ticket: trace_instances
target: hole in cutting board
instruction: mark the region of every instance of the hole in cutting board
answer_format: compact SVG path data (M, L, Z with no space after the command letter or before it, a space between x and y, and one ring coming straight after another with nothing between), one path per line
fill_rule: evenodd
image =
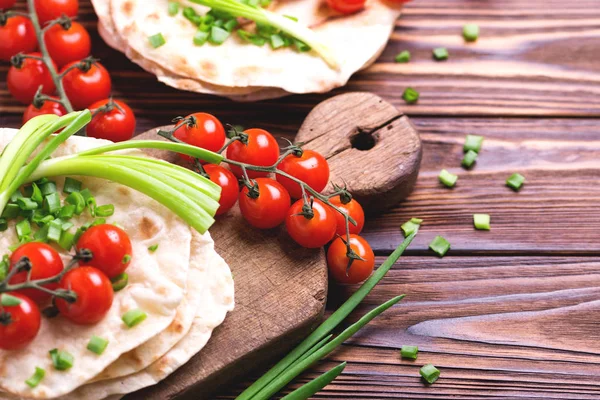
M362 151L366 151L371 149L376 145L376 140L373 136L371 132L366 131L359 129L359 133L350 138L351 146L356 149Z

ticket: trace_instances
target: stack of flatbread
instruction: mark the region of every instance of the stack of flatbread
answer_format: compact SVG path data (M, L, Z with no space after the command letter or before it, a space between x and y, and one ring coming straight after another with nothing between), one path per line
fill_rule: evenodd
M161 381L199 352L206 344L215 328L222 323L226 315L234 307L234 289L230 268L214 249L214 244L209 234L200 235L162 205L140 193L112 182L93 178L78 177L92 192L99 204L115 204L115 213L106 221L121 225L130 237L133 247L132 261L127 270L129 282L125 288L115 294L113 305L105 318L95 325L86 326L76 325L61 317L42 318L42 325L38 335L26 348L16 351L0 351L0 400L57 398L63 400L87 400L114 399ZM90 138L70 137L53 156L61 156L103 145L108 142ZM55 348L68 351L74 356L74 366L64 372L54 369L48 351ZM128 329L120 318L124 313L137 307L146 312L148 318L136 326ZM108 346L101 356L85 349L93 334L109 340ZM0 234L0 249L3 254L18 241L14 227ZM46 370L45 377L36 388L32 389L24 383L35 372L35 366ZM0 128L0 151L8 144L16 131ZM56 179L60 190L63 183L61 179ZM148 248L154 245L159 245L155 252ZM77 226L87 221L74 221Z
M168 14L168 0L91 0L99 19L99 32L108 45L124 53L133 61L146 70L156 75L159 81L179 89L222 96L239 101L253 101L280 97L290 94L326 92L346 84L351 75L373 63L385 47L400 12L400 7L381 0L367 0L365 9L355 14L344 16L332 12L323 0L274 0L270 7L272 12L297 18L299 23L311 28L332 51L339 65L337 69L331 67L314 52L299 52L291 48L272 49L268 44L260 47L243 41L238 35L231 35L221 46L207 44L196 47L192 41L197 28L180 13L174 16ZM199 15L204 15L209 9L184 0L180 0L181 7L192 7ZM160 32L167 43L157 48L153 47L148 38Z

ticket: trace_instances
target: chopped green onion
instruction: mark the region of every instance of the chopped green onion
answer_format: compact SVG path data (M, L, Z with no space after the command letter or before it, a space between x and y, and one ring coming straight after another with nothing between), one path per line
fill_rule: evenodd
M418 101L420 96L419 92L414 89L410 87L407 87L403 93L402 97L408 105L409 104L414 104Z
M444 169L440 172L438 179L439 178L440 182L442 183L449 188L454 187L458 179L458 176L451 173Z
M46 196L57 191L56 183L51 181L47 181L43 183L39 183L39 181L38 180L38 184L43 196Z
M204 45L207 41L210 35L207 30L206 32L205 32L201 30L198 30L195 34L193 38L193 42L195 46L200 46Z
M402 231L404 232L404 236L405 238L409 236L418 230L422 221L423 220L415 219L411 219L403 224L401 227ZM415 221L419 221L420 222L415 222Z
M270 44L273 49L277 49L285 46L285 44L284 40L281 35L277 34L274 34L270 36L269 41L270 39Z
M128 311L122 316L122 320L128 328L131 328L137 325L143 321L147 318L147 314L140 309L134 309L129 311Z
M415 218L411 218L411 220L409 220L415 224L419 225L423 223L423 219Z
M86 205L86 204L85 200L80 192L73 192L67 196L65 200L66 202L67 203L75 206L74 212L76 215L80 215L83 211Z
M95 216L96 202L95 198L92 194L90 190L86 188L80 192L86 204L90 209L92 212L92 216Z
M41 205L43 201L43 197L42 193L40 189L37 185L36 183L32 183L32 190L31 199L37 203Z
M477 153L480 151L484 138L483 136L475 135L467 135L465 139L465 142L463 147L463 151L467 153L470 149L471 150Z
M76 206L71 204L67 204L62 207L59 212L58 217L62 219L67 219L67 220L73 217L76 207Z
M244 40L253 44L257 46L262 46L266 43L266 39L258 35L256 35L242 29L238 29L237 32L238 36Z
M436 367L431 364L428 364L423 366L420 370L420 374L423 378L426 381L430 384L433 384L439 377L440 376L440 372Z
M117 292L121 290L127 286L128 282L128 274L126 273L122 273L117 276L112 278L111 281L114 293L115 292Z
M433 56L435 60L440 61L447 60L449 56L448 50L445 48L437 48L433 50Z
M123 256L122 263L125 264L130 262L132 257L130 256L132 255L127 254Z
M14 203L18 200L16 199L23 197L22 193L18 190L16 190L10 197L10 202Z
M210 32L209 41L210 43L218 45L222 44L229 36L231 34L226 30L220 27L216 26L213 25Z
M38 208L38 203L29 198L25 197L22 197L17 200L18 207L22 210L34 210Z
M156 34L148 37L151 46L156 49L157 48L162 46L167 43L166 42L165 38L163 37L162 33L158 33Z
M7 307L20 305L22 301L17 297L4 293L0 295L0 305L5 306Z
M57 192L47 195L44 199L44 209L50 213L51 214L57 213L60 211L61 207L61 202L59 194Z
M489 214L474 214L473 216L475 228L479 230L490 230L490 219L491 219Z
M395 56L395 62L398 63L407 63L409 62L411 58L411 54L408 50L404 50Z
M20 240L25 238L32 233L30 222L26 219L17 223L16 226L17 235L19 239Z
M98 355L100 355L104 352L107 347L109 342L108 340L94 335L90 340L88 343L86 348L92 352Z
M150 252L154 252L158 249L159 245L160 244L156 244L149 246L148 249Z
M37 241L47 242L47 238L49 230L49 225L44 225L35 233L34 238Z
M525 181L525 177L519 173L515 173L509 177L506 182L507 185L515 191L519 191Z
M63 249L67 251L71 250L74 244L75 240L75 234L67 230L63 232L62 233L58 242L58 245Z
M62 226L63 222L59 219L57 220L53 220L53 221L49 223L48 228L49 226L47 237L48 240L51 240L57 242L59 241L62 233Z
M409 359L416 360L418 355L418 348L417 346L413 346L403 345L401 348L401 357Z
M4 218L0 218L0 232L3 232L7 230L8 228L8 221Z
M20 211L20 207L16 204L12 203L13 204L7 204L2 214L2 218L11 219L18 217Z
M476 161L478 156L478 153L472 150L468 150L465 154L461 163L462 166L468 169L472 167Z
M24 382L32 389L38 386L41 382L45 376L45 371L43 368L37 367L35 369L35 373L28 379Z
M92 222L91 226L94 226L104 224L106 223L106 219L104 218L97 218Z
M183 11L183 16L195 25L200 25L203 21L202 17L198 15L194 9L190 7L186 7Z
M436 236L433 241L429 244L429 248L435 252L438 256L443 257L444 257L446 253L447 253L451 246L449 242L444 238L441 236Z
M8 272L9 262L8 255L5 254L0 261L0 281L3 281L5 278Z
M114 205L112 204L107 204L109 205L104 205L97 207L96 207L95 211L96 211L95 215L101 217L108 217L113 215L114 213Z
M179 3L175 1L169 1L168 6L168 12L169 16L175 16L179 11Z
M293 38L294 45L296 49L300 52L307 52L311 50L311 47L309 46L305 43L297 39Z
M321 390L342 373L347 363L344 362L316 378L287 395L280 400L303 400L308 399Z
M238 25L238 23L236 19L234 18L229 20L224 23L223 28L229 32L232 32Z
M66 177L65 180L63 188L63 193L68 194L75 192L80 192L82 187L82 182L78 180L68 177Z
M463 35L464 39L468 42L475 42L478 38L480 31L479 26L475 24L465 24L463 28Z
M67 352L63 350L59 351L58 349L52 349L49 353L51 357L54 366L56 370L62 371L66 370L72 367L74 363L74 356Z

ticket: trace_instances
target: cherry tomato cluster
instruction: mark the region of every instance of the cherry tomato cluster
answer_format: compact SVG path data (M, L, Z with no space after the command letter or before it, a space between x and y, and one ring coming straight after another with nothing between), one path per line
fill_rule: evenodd
M131 242L126 232L113 224L100 224L87 229L77 241L77 248L90 250L93 256L88 260L80 260L77 267L71 269L63 275L60 281L43 285L44 291L34 288L29 288L7 293L21 300L20 304L12 306L0 306L0 349L13 350L23 348L35 338L41 325L41 316L40 307L48 303L52 297L51 291L55 293L69 292L75 296L69 299L59 296L54 297L53 302L60 315L77 324L87 325L96 323L102 319L112 306L114 294L111 280L124 272L131 262L132 248ZM9 284L14 285L26 282L28 273L30 282L58 276L66 268L57 250L49 245L41 242L30 242L20 246L9 257L9 272L25 257L29 260L32 270L18 272L11 277Z
M329 166L327 161L319 152L292 147L280 161L280 148L274 137L266 130L254 128L235 133L228 143L226 132L221 122L211 114L195 113L179 120L173 132L175 138L188 144L214 151L226 151L225 163L229 163L229 168L222 165L207 164L200 167L199 171L222 188L218 215L225 213L238 202L243 217L251 225L260 229L271 229L284 223L291 238L303 247L318 248L332 242L328 250L328 262L331 275L337 280L344 283L358 283L370 276L374 266L374 254L367 241L358 235L364 226L364 212L360 204L347 193L341 193L327 199L327 203L311 196L309 192L303 189L297 179L320 194L329 182ZM349 224L350 238L346 238L346 218L331 205L349 215L357 224ZM356 257L349 268L347 239ZM277 168L274 180L271 166L276 164ZM182 160L191 161L190 157L181 154ZM248 165L259 168L244 167Z
M327 0L327 3L330 8L335 11L342 14L351 14L356 13L365 8L366 0ZM393 4L399 4L406 3L412 0L387 0Z
M35 26L29 18L11 13L8 9L14 6L15 0L0 0L0 60L12 62L7 77L7 87L12 96L20 102L28 106L23 115L23 123L36 116L44 114L55 114L61 116L68 112L61 103L60 92L58 96L53 74L57 74L62 83L64 94L76 111L88 108L94 112L93 120L86 130L87 136L118 141L130 140L135 131L135 117L132 110L123 103L110 100L111 80L109 73L98 61L90 57L91 47L90 35L83 25L71 19L77 16L79 5L78 0L35 0L35 9L40 25L43 29L43 40L54 71L50 70L38 49ZM35 96L40 87L40 95Z

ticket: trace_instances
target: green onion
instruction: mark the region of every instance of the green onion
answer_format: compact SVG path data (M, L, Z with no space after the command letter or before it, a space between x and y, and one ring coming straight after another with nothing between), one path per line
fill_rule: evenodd
M8 273L9 263L8 255L5 254L0 261L0 281L3 281Z
M50 240L57 242L60 240L62 232L62 221L60 220L54 220L48 224L48 230L47 239Z
M190 7L186 7L183 11L183 16L195 25L200 25L201 22L202 24L202 17L198 15L194 9Z
M66 177L65 180L63 188L63 193L68 194L75 192L80 192L82 187L82 182L78 180L68 177Z
M438 177L440 182L442 183L449 188L454 187L458 179L458 176L451 173L444 169L440 172L440 173Z
M37 241L48 242L47 237L49 230L49 225L45 225L35 233L34 238Z
M509 177L506 182L507 185L515 191L519 191L524 183L526 178L522 175L518 173L515 173Z
M0 305L8 307L11 306L15 306L20 305L22 301L18 298L14 296L4 293L0 295Z
M97 218L92 222L91 226L94 226L104 224L106 223L106 219L104 218Z
M44 209L50 213L51 214L57 213L60 211L61 207L61 202L59 194L56 192L51 194L50 194L44 198Z
M62 219L68 219L72 218L75 212L76 206L71 204L68 204L63 206L60 210L58 214L58 217Z
M442 257L447 253L451 246L449 242L444 238L441 236L436 236L433 241L429 244L429 248L435 252L438 256Z
M439 377L440 376L440 372L436 367L431 364L428 364L423 366L420 370L420 374L423 378L426 381L430 384L433 384Z
M58 245L63 249L67 251L70 251L74 244L75 240L75 234L67 230L67 231L62 232L62 233L58 242Z
M474 214L473 216L475 228L479 230L490 230L490 219L491 219L489 214Z
M108 340L94 335L90 340L88 343L86 348L92 352L98 355L100 355L104 352L107 347L109 342Z
M223 28L229 32L232 32L238 25L238 23L236 19L235 18L229 20L224 23Z
M11 203L15 203L16 202L18 198L24 197L20 191L18 190L16 190L10 197L10 201Z
M266 43L266 39L258 35L253 34L247 31L238 28L237 32L238 36L244 40L257 46L262 46Z
M472 150L468 150L465 154L461 163L462 166L468 169L472 167L476 161L478 156L478 153Z
M162 46L167 43L166 42L165 38L163 37L162 33L158 33L148 37L151 46L156 49L157 48Z
M150 252L154 252L158 249L159 245L160 244L156 244L149 246L148 249Z
M56 183L51 181L46 181L46 182L38 184L40 189L43 196L46 196L57 191Z
M143 321L147 318L147 314L140 309L135 309L128 311L122 315L122 320L128 328L131 328L137 325Z
M414 218L412 218L412 219L408 221L401 226L405 238L409 236L418 230L422 221L422 220Z
M411 54L408 50L404 50L395 56L395 62L398 63L407 63L409 62L411 58Z
M41 382L45 376L45 371L43 368L37 367L35 369L35 373L28 379L24 382L32 389L38 386Z
M344 369L347 363L344 362L325 373L314 379L287 395L280 400L304 400L310 398L315 394L321 390L337 377Z
M4 218L0 218L0 232L6 231L8 228L8 221Z
M117 276L112 278L111 281L114 293L115 292L117 292L123 289L127 286L128 282L128 274L126 273L122 273Z
M417 359L418 351L418 347L416 346L412 346L402 345L400 353L401 353L401 357L404 358L415 360Z
M74 212L76 215L80 215L83 211L85 207L86 203L85 200L80 192L74 192L70 194L65 199L66 203L70 204L74 206Z
M20 211L20 207L16 204L7 204L2 214L2 218L11 219L18 217Z
M37 203L41 205L43 201L43 197L42 193L40 189L37 185L36 183L32 183L32 190L31 199Z
M475 42L478 38L480 31L479 26L475 24L467 24L463 26L463 35L464 39L468 42Z
M407 87L403 93L402 97L408 105L409 104L414 104L418 101L420 96L419 92L414 89L410 87Z
M29 221L25 219L21 221L16 224L16 229L19 240L21 240L25 238L32 233L31 226Z
M59 351L58 349L52 349L49 353L51 357L54 366L56 370L63 371L69 369L73 366L74 362L74 356L67 352L63 350Z
M210 32L209 41L210 43L218 45L222 44L229 36L230 34L228 31L222 28L213 25Z
M433 50L433 55L434 59L438 61L447 60L449 56L448 50L445 48L437 48Z
M95 198L92 194L90 190L86 188L80 192L84 200L86 205L89 207L92 212L92 216L95 216L96 202Z
M123 256L122 263L125 264L130 262L132 257L130 256L132 255L127 254Z
M471 150L477 153L480 151L484 138L483 136L475 135L467 135L465 139L465 142L463 147L463 151L467 153L470 149Z
M23 197L18 199L17 198L17 203L20 209L23 210L34 210L38 208L38 203L29 198Z
M285 43L282 37L278 34L274 34L270 36L269 41L272 48L273 49L277 49L285 46Z
M179 3L175 1L169 1L168 6L168 14L171 16L175 16L179 11Z
M114 206L113 204L109 204L107 205L103 205L95 208L95 215L101 217L108 217L113 215L114 213Z
M208 32L209 31L205 32L201 30L198 30L195 34L193 38L193 42L196 46L200 46L204 45L207 41L210 35Z
M293 38L294 45L296 49L300 52L307 52L311 50L311 47L305 43L297 39Z

